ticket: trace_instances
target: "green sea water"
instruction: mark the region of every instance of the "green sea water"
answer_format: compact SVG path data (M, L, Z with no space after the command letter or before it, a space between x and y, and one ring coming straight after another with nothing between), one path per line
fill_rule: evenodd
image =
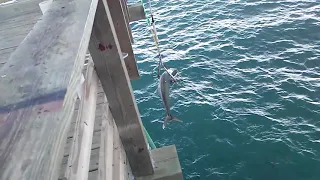
M176 145L184 176L188 180L320 180L320 0L314 0L193 0L151 0L156 21L156 25L164 59L166 66L179 69L181 80L172 87L170 96L172 113L185 122L171 122L164 131L161 125L165 117L165 112L159 95L155 93L158 81L156 77L157 52L145 19L131 23L133 34L135 40L134 49L141 78L132 82L135 95L143 123L157 146ZM128 3L136 2L132 0Z

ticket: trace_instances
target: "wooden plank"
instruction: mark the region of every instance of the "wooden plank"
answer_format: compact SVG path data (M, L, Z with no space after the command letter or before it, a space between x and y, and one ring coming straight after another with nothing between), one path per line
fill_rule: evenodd
M99 105L105 103L105 99L104 101L105 95L103 91L102 87L100 87L98 88L97 101L97 105ZM78 110L80 102L81 101L77 101L75 107L76 105L75 110ZM98 92L101 91L103 92Z
M100 148L100 144L101 130L97 130L99 131L94 131L93 134L91 149L91 150L94 149ZM69 156L70 150L72 146L73 139L73 135L71 138L67 138L67 139L65 147L64 155L62 156Z
M118 0L121 2L121 6L123 10L123 12L125 19L127 30L128 33L130 38L131 44L135 43L134 42L133 36L132 33L130 26L130 19L128 10L127 3L126 4L125 0Z
M24 36L20 42L21 43L22 41L28 34L32 29L33 25L31 28L26 28L26 29L21 31L21 27L20 29L18 28L10 29L11 32L3 35L2 36L0 32L0 41L3 41L1 42L0 43L1 46L2 44L2 42L7 42L7 40L11 40L14 36ZM18 43L17 47L19 45ZM3 49L5 48L0 48ZM16 30L18 31L15 31Z
M133 94L127 71L124 64L118 40L107 2L108 1L99 1L96 14L96 18L94 23L89 46L89 50L95 64L97 74L107 97L111 112L118 128L120 137L123 144L130 164L133 172L135 176L140 176L152 174L153 170L150 157L142 127L140 116ZM104 44L109 46L111 48L105 49L99 49L99 44Z
M76 97L76 88L80 81L80 76L84 61L87 49L97 4L97 0L72 0L68 1L58 0L53 2L51 8L34 27L34 28L11 56L9 60L0 71L0 146L0 179L10 180L23 179L31 179L36 180L40 179L57 180L63 155L65 139L71 120Z
M26 21L26 20L35 19L35 18L39 19L42 15L40 11L33 11L35 12L26 13L23 15L19 16L15 16L11 18L5 19L4 20L0 22L0 25L7 24L15 24ZM36 5L37 4L33 5L36 6Z
M9 22L13 19L14 19L20 16L25 16L31 13L35 13L36 12L41 13L39 5L38 4L43 0L26 0L22 1L18 1L14 3L0 6L0 23L5 22Z
M128 161L127 156L126 159L126 173L127 171L125 179L129 180L133 180L134 178L133 174L132 173L131 167Z
M17 35L21 35L24 34L26 36L32 29L35 24L34 22L34 24L30 24L22 27L16 27L14 28L11 26L9 31L0 31L0 39L2 39L8 37Z
M11 32L7 30L9 29L13 29L12 28L24 26L31 25L35 25L37 21L41 18L41 14L37 13L32 13L30 18L25 17L21 17L11 18L9 22L6 22L0 23L0 31L1 33L5 31L6 29L8 33L9 32ZM14 21L15 19L19 19L15 21ZM12 18L12 22L11 20Z
M1 54L0 57L0 68L1 68L5 65L9 58L11 54L12 53L4 53L6 54Z
M114 126L113 118L110 110L107 110L104 116L103 122L103 126L101 134L101 145L99 155L100 155L99 160L99 176L100 180L107 180L111 179L114 180L121 179L132 180L133 178L132 172L125 153L122 143L120 140L119 135L117 130Z
M125 180L127 177L128 172L127 171L126 164L128 163L127 160L126 154L124 150L123 145L121 141L119 136L117 138L119 143L120 153L120 158L119 156L120 164L120 180ZM119 133L117 134L119 135Z
M17 24L10 25L6 26L8 25L3 26L0 28L0 32L7 31L13 28L22 28L26 26L31 26L36 24L37 20L33 21L27 22L25 22Z
M17 46L12 46L14 47L9 47L0 49L0 55L2 56L4 54L10 53L10 54L16 50Z
M104 104L97 104L96 107L96 117L98 117L102 116L103 112L104 114L104 110L103 107L104 109ZM75 113L79 112L78 111L78 110L79 109L75 110ZM75 123L75 120L72 120L72 123Z
M3 44L8 43L8 44L16 40L17 39L19 39L20 40L18 45L16 46L18 46L27 35L29 32L28 33L24 33L20 34L16 33L11 33L5 36L0 36L0 48ZM9 45L8 47L10 47ZM3 49L2 47L1 49Z
M94 131L94 135L95 137L95 133L100 133L97 131L101 131L102 121L102 116L96 116L95 121ZM73 123L69 126L71 126L68 132L67 137L69 139L73 138L75 127L75 123ZM70 152L65 152L68 153ZM71 143L71 140L70 141Z
M66 172L66 177L71 180L87 180L88 176L90 157L92 142L95 116L97 95L98 82L98 78L96 74L94 69L93 62L89 61L87 68L86 76L85 78L83 94L80 101L80 106L76 124L76 127L73 138L73 142L68 161L68 168Z
M181 168L178 156L176 149L174 145L170 145L172 146L167 146L151 150L151 154L154 161L155 166L154 171L155 169L155 173L153 175L142 177L137 178L137 180L183 180L183 177Z
M107 0L107 2L109 6L111 16L115 25L114 27L116 32L117 37L119 42L121 51L127 53L128 55L125 60L125 64L130 78L132 80L137 79L139 78L139 74L136 63L132 48L131 41L128 30L129 26L128 28L124 15L124 10L121 5L122 0Z
M89 174L88 180L99 180L99 170L94 170L96 171L90 171Z
M3 66L8 60L11 54L27 35L31 30L41 15L40 13L35 10L34 6L38 5L33 1L29 1L31 2L25 3L19 2L18 4L22 6L26 4L26 9L21 9L21 7L15 4L5 7L7 8L0 7L0 11L2 21L0 23L0 67L2 68ZM25 12L29 7L35 11L27 14L23 16L14 16L10 18L5 19L6 16L15 15L19 14L19 11Z
M114 125L113 118L110 111L108 106L105 114L102 117L102 123L100 151L99 154L99 176L100 180L113 180L113 153L114 129ZM119 136L118 133L117 136Z
M4 49L10 47L17 46L23 41L26 36L26 34L22 34L24 35L16 35L6 38L2 38L0 41L0 49Z
M93 136L92 141L91 152L91 156L89 170L89 178L87 179L92 179L91 174L90 176L90 171L97 169L98 165L98 153L97 149L101 148L100 147L101 129L102 120L102 116L96 116L95 118L95 122ZM70 137L67 138L67 141L65 147L64 159L62 165L60 173L60 178L61 180L64 176L65 178L65 169L67 169L67 161L71 147L73 139L75 126L75 123L72 123L69 131L68 134ZM74 113L74 115L73 119L77 119L78 113ZM99 96L99 94L103 94L102 93L98 93L98 98ZM101 100L101 102L105 101L105 99L103 100ZM98 174L96 174L96 177L98 177ZM100 109L104 109L106 108L102 108ZM106 97L104 96L103 96L104 98ZM79 99L76 100L79 101ZM83 68L86 69L88 68Z
M142 19L146 19L145 12L144 14L144 9L141 3L137 3L135 4L130 5L129 4L128 9L130 20L130 22L137 21Z
M99 149L95 149L91 151L90 157L90 161L89 168L88 172L98 170L99 164L99 153L100 149L98 148ZM64 180L68 178L65 177L65 170L67 169L68 155L67 157L63 157L63 159L61 165L60 165L61 167L59 175L59 178L62 179L64 178Z
M0 49L0 68L2 68L8 61L11 55L15 50L17 47L18 46L14 46L12 47L8 47Z
M124 173L124 168L123 159L124 161L123 152L122 154L123 149L122 144L120 140L118 131L116 125L114 129L113 148L113 180L124 180L124 176L125 172Z

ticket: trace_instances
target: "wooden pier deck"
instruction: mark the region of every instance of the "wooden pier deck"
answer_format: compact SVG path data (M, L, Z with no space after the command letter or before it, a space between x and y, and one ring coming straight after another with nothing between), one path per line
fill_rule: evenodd
M182 174L175 146L164 147L149 151L147 145L138 111L129 80L138 79L139 75L131 45L133 41L129 21L139 20L144 17L142 5L135 5L130 9L123 0L107 0L103 2L96 0L55 0L48 14L43 15L39 6L40 0L21 0L11 4L0 6L0 89L1 93L0 98L0 179L17 180L23 179L78 180L131 180L135 179L144 180L182 180ZM123 52L129 55L124 60L122 56ZM80 82L82 74L85 82Z
M42 16L41 10L38 5L41 1L39 0L31 0L29 1L23 1L16 3L5 5L0 6L0 68L4 66L4 65L8 60L10 56L16 49L27 35L32 29L36 23Z

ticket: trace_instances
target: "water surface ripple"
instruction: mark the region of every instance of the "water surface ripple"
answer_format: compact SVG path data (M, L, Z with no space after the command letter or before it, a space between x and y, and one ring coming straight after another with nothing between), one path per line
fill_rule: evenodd
M143 122L158 146L176 144L185 179L190 180L198 179L209 180L223 179L234 180L320 180L320 174L320 54L320 1L312 0L258 0L151 0L154 8L160 42L166 64L179 69L182 80L172 88L171 102L173 114L182 119L185 123L170 123L167 129L162 130L161 123L165 116L160 99L154 92L157 86L156 73L157 54L149 31L144 20L131 23L135 40L134 49L141 78L132 83Z

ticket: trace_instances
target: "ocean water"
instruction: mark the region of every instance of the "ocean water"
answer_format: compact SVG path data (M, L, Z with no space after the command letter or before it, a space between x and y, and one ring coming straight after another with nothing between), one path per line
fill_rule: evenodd
M142 120L157 146L176 144L185 180L320 180L320 0L173 0L151 0L162 51L166 66L179 69L181 80L171 88L170 100L173 114L185 122L171 122L164 131L162 125L165 115L161 100L155 92L158 81L156 77L157 52L145 20L131 23L132 30L135 40L134 49L141 77L132 83Z

